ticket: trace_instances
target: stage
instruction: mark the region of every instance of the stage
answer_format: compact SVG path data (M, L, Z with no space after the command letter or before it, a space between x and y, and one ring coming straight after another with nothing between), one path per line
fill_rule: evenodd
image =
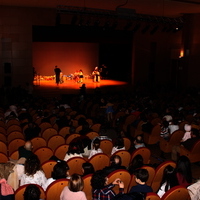
M130 89L130 84L129 86L128 82L113 80L102 80L98 83L93 82L93 79L85 79L83 83L78 83L73 80L65 80L64 83L57 85L54 80L46 80L34 81L34 92L35 94L43 96L48 97L58 96L64 94L79 94L80 90L80 88L84 82L86 88L86 93L90 94L94 93L94 92L96 88L100 88L101 92L104 93L110 92L112 93L124 91Z

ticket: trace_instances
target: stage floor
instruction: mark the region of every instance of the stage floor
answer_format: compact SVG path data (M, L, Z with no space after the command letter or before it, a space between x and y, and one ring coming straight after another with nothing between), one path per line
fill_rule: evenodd
M84 82L85 86L86 84L86 92L89 93L94 93L94 89L98 87L100 88L101 92L105 93L106 92L123 91L123 90L128 88L129 86L128 82L113 80L101 80L100 83L94 83L92 79L87 79L82 83L78 83L73 80L66 80L64 83L60 84L57 86L54 80L43 80L39 82L40 81L34 81L34 92L43 96L50 96L64 94L79 94L80 88Z

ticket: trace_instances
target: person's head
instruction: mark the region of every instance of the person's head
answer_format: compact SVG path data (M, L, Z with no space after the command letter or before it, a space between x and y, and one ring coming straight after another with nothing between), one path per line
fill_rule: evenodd
M77 174L73 174L71 177L68 187L70 191L75 192L82 191L84 186L84 183L81 176Z
M96 151L100 146L100 141L97 137L93 142L93 147Z
M191 137L199 137L199 130L198 130L194 128L192 128L191 131Z
M165 192L171 188L177 185L178 185L178 181L175 173L175 167L174 169L171 165L167 165L169 166L166 166L163 172L163 178L161 183L161 187L164 183L166 184L165 187Z
M40 170L40 161L38 157L36 156L38 155L34 155L30 156L30 157L26 159L24 168L25 174L27 174L29 176L34 175L36 172Z
M140 144L144 143L143 140L142 136L140 135L136 136L136 137L134 141L134 144Z
M32 151L33 146L31 142L32 141L26 141L25 145L24 146L25 149L29 151Z
M121 165L122 161L120 156L119 155L115 155L110 158L110 161L111 165L110 163L111 166L116 165L122 166Z
M76 154L74 153L79 154L81 153L81 152L79 144L76 143L76 142L72 142L69 144L69 148L67 153L70 154Z
M106 173L102 170L97 170L99 171L96 171L93 175L91 179L91 185L93 189L101 189L105 187L108 183L106 182L108 181Z
M145 169L137 169L134 174L135 175L135 179L137 183L142 184L146 183L147 179L148 181L149 175L149 174L147 170Z
M82 164L83 176L87 175L88 174L93 174L95 170L94 169L93 165L91 163L87 162Z
M39 200L40 198L41 192L39 188L39 187L34 184L29 184L26 188L24 194L24 200Z
M115 148L116 146L119 150L120 149L124 147L124 142L123 138L119 137L119 139L118 137L115 143Z
M169 122L167 121L163 121L162 124L164 128L167 128L169 126Z
M176 172L180 173L188 183L192 183L192 177L191 166L190 159L189 161L188 157L184 156L180 156L177 162L176 168Z
M129 167L129 172L132 174L136 169L140 168L144 165L143 161L143 157L139 154L135 156L132 160Z
M190 132L191 130L191 125L187 124L184 125L184 129L186 132Z
M59 179L65 178L69 175L68 174L69 167L67 163L63 161L59 162L54 166L52 173L52 178L56 180Z
M57 68L57 66L54 67Z

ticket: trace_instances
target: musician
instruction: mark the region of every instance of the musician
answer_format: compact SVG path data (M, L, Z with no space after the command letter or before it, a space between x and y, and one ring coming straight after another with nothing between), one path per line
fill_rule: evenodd
M96 82L100 82L100 71L99 70L97 65L92 73L93 77L94 77L93 81Z
M79 83L83 83L83 72L80 68L79 75Z
M61 72L60 67L59 69L56 65L54 71L55 72L56 80L57 87L60 81L60 74Z

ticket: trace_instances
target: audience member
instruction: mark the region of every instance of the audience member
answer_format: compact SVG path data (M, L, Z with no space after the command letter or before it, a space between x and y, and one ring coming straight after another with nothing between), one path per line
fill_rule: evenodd
M97 170L93 175L91 180L92 192L92 196L93 200L99 200L108 199L112 200L116 196L115 192L113 192L112 188L116 185L120 186L119 187L119 193L123 193L124 191L124 183L119 179L114 180L112 184L111 182L109 185L109 181L106 174L103 170Z
M112 148L111 155L112 155L116 152L121 150L125 150L124 142L123 138L120 137L116 139L114 147Z
M21 178L20 182L20 186L27 184L37 184L43 187L44 189L47 180L43 171L41 170L40 165L40 161L36 155L32 155L32 156L28 158L25 162L24 169L24 173Z
M14 191L12 187L8 184L7 183L5 177L4 179L2 175L0 171L0 199L3 200L13 200L15 199L14 195Z
M143 157L139 154L135 156L132 160L128 168L128 170L130 174L134 174L136 170L136 169L140 168L144 165L143 161Z
M54 166L51 176L51 178L47 179L46 184L45 182L44 190L46 190L48 186L56 180L60 179L64 179L65 178L70 179L68 169L69 171L69 167L68 165L65 161L61 161L59 162Z
M137 184L137 185L132 187L130 191L130 193L137 192L141 193L145 193L152 192L153 191L151 187L147 185L146 184L147 179L148 181L149 175L149 174L147 170L145 169L137 169L134 174L135 176L135 180Z
M102 149L100 147L100 141L97 137L93 142L93 149L92 149L88 158L89 159L93 156L100 153L103 153Z
M39 187L38 187L34 184L29 184L26 188L24 194L24 200L40 200L41 191L40 191Z
M84 183L81 176L77 174L73 174L71 177L70 181L68 186L64 187L63 191L62 191L60 196L60 200L87 200L85 193L82 191L84 187Z
M165 193L167 191L171 188L178 185L178 181L176 176L175 169L170 165L169 165L165 167L163 174L162 183L161 181L160 187L157 193L160 198L162 198L162 197Z
M143 139L141 135L140 135L136 136L136 137L134 141L134 145L135 149L137 149L141 147L145 147L145 145Z
M82 176L85 176L89 174L93 174L95 172L94 168L92 164L88 162L86 162L82 164L82 168L83 174Z

